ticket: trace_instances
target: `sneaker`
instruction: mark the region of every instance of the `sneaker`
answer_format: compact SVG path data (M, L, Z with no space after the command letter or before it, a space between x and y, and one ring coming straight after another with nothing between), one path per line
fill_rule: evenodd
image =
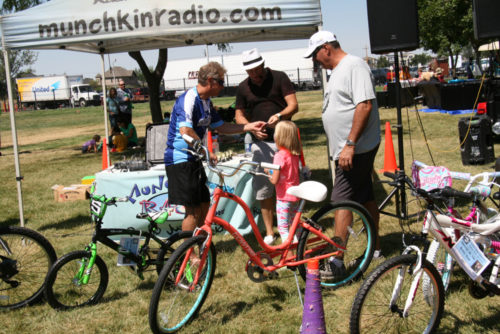
M320 270L320 274L322 278L327 279L337 279L341 278L346 275L347 270L342 259L334 258L333 259L328 261L325 266L324 270Z
M380 249L376 250L375 250L373 255L373 259L384 259L384 256L382 254Z
M271 245L275 240L275 239L274 235L266 235L266 237L264 239L264 243L268 245Z

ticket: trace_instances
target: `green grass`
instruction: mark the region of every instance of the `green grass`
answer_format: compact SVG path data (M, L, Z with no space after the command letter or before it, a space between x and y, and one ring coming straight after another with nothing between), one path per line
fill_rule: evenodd
M99 172L101 168L101 154L80 154L80 145L97 133L103 135L103 114L99 107L19 112L15 114L19 145L25 218L27 226L44 234L54 246L59 256L73 250L81 249L90 239L92 228L89 219L88 201L55 203L51 188L55 184L69 185L79 183L82 177ZM250 281L245 274L246 256L230 237L215 236L218 255L215 281L198 318L186 328L186 333L298 333L302 319L302 311L298 298L293 275L287 271L280 272L280 279L259 284ZM58 312L44 304L13 311L0 313L0 333L149 333L147 314L150 296L157 275L149 272L143 282L127 269L116 267L116 254L101 246L99 252L106 261L110 274L110 281L102 302L95 306L67 312ZM496 307L500 298L473 300L467 292L468 279L460 271L455 271L446 301L445 312L439 333L466 333L499 332L500 311ZM301 130L306 162L312 170L312 179L325 183L331 190L325 140L321 119L322 98L319 91L298 93L300 111L294 118ZM443 114L420 114L436 165L444 165L453 170L476 173L490 169L491 164L480 166L463 166L458 148L458 121L460 117ZM2 225L19 225L19 215L9 114L0 113L1 152L0 163L0 204ZM333 291L323 291L323 298L328 333L347 333L350 307L361 282ZM403 108L403 123L405 163L407 174L413 158L432 164L413 109ZM397 220L382 215L381 220L382 251L386 257L396 256L401 250L401 229ZM383 167L385 142L384 132L386 120L396 126L396 109L380 109L382 140L375 164L376 172ZM140 137L150 119L148 104L134 104L134 121ZM375 184L377 200L382 200L390 189L387 185ZM215 105L227 107L235 98L221 98L214 101ZM322 205L308 203L306 216L310 215ZM398 151L396 129L391 128L396 156ZM122 154L112 154L111 161L123 160ZM163 103L164 111L170 110L173 102ZM126 157L143 153L143 151L126 152ZM230 148L243 150L243 144ZM395 210L392 202L387 210ZM495 150L499 153L500 147L495 143ZM380 262L374 262L370 271ZM377 178L384 177L377 173Z

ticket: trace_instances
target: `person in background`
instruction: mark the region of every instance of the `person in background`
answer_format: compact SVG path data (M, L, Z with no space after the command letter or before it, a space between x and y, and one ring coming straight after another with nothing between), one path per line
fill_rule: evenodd
M98 144L100 141L100 136L97 134L96 134L89 140L82 145L82 153L94 152L95 154L98 150Z
M287 75L283 72L273 70L265 66L264 60L257 49L251 49L242 53L243 67L249 76L239 84L236 95L235 123L244 125L256 121L263 121L267 123L266 132L261 134L252 133L253 141L251 147L252 161L272 163L277 148L273 140L274 128L282 118L289 120L298 110L298 105L294 87ZM260 201L261 212L266 231L264 242L269 245L273 243L275 239L273 230L274 202L274 187L266 176L254 176L253 183L256 199Z
M474 78L473 69L473 58L469 58L469 62L468 62L466 70L467 72L467 77L468 79L472 79Z
M132 93L129 89L125 87L125 83L121 78L119 81L119 87L117 90L117 99L119 103L119 106L120 112L124 118L127 123L131 123L132 121L132 103L131 101L132 97Z
M208 127L227 134L240 133L250 131L259 136L263 135L262 130L266 122L255 122L242 125L231 123L225 123L215 111L210 98L219 95L224 87L225 68L216 62L210 62L200 68L198 72L198 84L185 92L176 100L171 115L164 158L168 184L169 205L183 205L185 209L185 216L182 223L182 230L191 231L202 225L208 211L210 203L210 194L206 184L207 178L202 162L187 151L189 146L182 136L188 135L196 140L202 139L206 134ZM210 160L216 162L216 156L211 153Z
M170 117L171 113L169 112L165 112L164 115L163 123L164 123L168 124L170 121Z
M131 123L127 122L126 118L119 118L118 123L118 125L120 129L123 134L127 139L127 147L133 147L138 146L138 142L137 133L135 126Z
M127 137L123 134L121 133L120 128L117 126L112 129L112 136L113 152L122 152L126 150L127 149L128 141Z
M335 181L333 186L331 199L333 203L343 200L353 200L363 205L370 213L375 224L376 237L374 258L380 257L379 222L379 212L374 197L372 181L373 164L380 142L380 121L375 92L373 76L366 62L360 58L346 53L342 49L335 35L328 31L323 30L312 35L309 40L309 46L304 57L320 63L323 68L333 70L324 93L322 120L328 142L329 152L329 158L335 162ZM340 238L345 245L348 237L348 226L352 220L352 214L345 210L339 210L335 216L335 236ZM331 272L322 273L322 275L342 276L346 269L341 256L332 258L330 265Z
M282 243L286 241L289 235L289 227L292 222L296 212L298 202L298 198L292 195L286 193L287 189L300 184L299 167L300 144L297 127L292 121L282 121L277 124L274 134L274 139L275 143L278 148L278 152L274 155L273 164L280 165L280 170L274 170L268 171L270 178L270 182L276 187L276 205L277 225L278 231L281 237Z
M395 74L395 72L393 66L391 65L388 72L387 72L386 76L387 82L394 82L396 77Z
M439 82L443 83L447 82L444 79L443 69L441 67L437 67L435 71L435 75Z
M120 114L120 111L119 102L117 98L117 90L114 88L110 88L109 92L109 96L107 98L107 102L110 125L111 129L115 128L117 125L117 120Z

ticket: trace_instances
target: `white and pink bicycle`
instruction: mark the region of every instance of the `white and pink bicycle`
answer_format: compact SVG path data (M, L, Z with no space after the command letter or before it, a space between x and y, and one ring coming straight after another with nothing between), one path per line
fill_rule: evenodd
M432 333L438 328L443 313L445 293L442 275L428 258L432 243L426 239L428 234L432 235L440 249L445 251L447 255L463 269L471 279L468 290L473 298L500 295L500 280L499 276L500 256L500 216L484 209L483 198L490 196L485 186L474 188L473 184L481 177L464 174L463 178L470 182L463 192L447 186L443 188L435 188L429 191L416 187L407 176L405 182L409 188L427 202L422 233L422 239L426 240L423 250L414 245L408 245L401 256L389 259L380 265L366 278L356 296L352 307L350 325L351 333ZM442 210L438 207L439 203L448 201L453 198L460 198L472 201L472 207L468 216L463 219ZM482 173L483 180L499 177L500 173ZM396 178L394 174L384 173L388 177ZM486 186L488 182L481 182Z

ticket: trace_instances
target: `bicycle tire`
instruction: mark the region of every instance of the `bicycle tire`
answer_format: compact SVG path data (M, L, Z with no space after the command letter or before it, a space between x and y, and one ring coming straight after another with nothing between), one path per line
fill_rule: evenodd
M65 254L57 260L47 275L46 282L45 296L50 306L56 309L68 309L97 304L102 297L107 287L108 281L108 271L105 262L97 254L95 260L89 282L86 284L78 284L75 277L81 268L82 262L87 263L91 256L91 253L87 251L76 251Z
M337 277L329 277L325 274L325 270L329 264L327 259L320 260L321 283L323 287L330 288L337 288L347 284L360 277L365 272L369 265L373 256L375 245L375 232L373 220L368 211L361 205L352 201L343 201L335 203L330 203L319 209L311 218L314 222L320 225L323 233L333 239L335 230L335 213L339 210L349 210L353 215L353 220L350 226L350 233L344 253L344 262L346 269L345 275ZM298 260L302 260L323 253L328 253L333 251L332 247L324 241L310 242L311 238L316 236L304 228L299 238L298 251ZM298 268L301 276L305 281L306 273L306 265L299 265ZM314 247L322 250L305 255L313 248Z
M191 278L190 274L196 272L188 267L178 285L174 285L175 278L178 270L188 250L192 249L194 254L201 255L200 251L206 238L203 236L197 236L187 240L174 252L165 265L154 287L149 308L149 321L150 327L153 333L172 333L181 329L196 317L208 294L214 277L216 262L216 250L212 243L210 247L202 274L195 291L189 291Z
M444 305L444 291L440 275L432 264L424 259L422 265L423 273L418 283L416 292L409 292L414 276L412 271L417 261L417 254L408 254L392 258L379 265L364 281L355 297L351 311L350 334L369 333L432 333L438 328L442 316ZM421 281L426 275L430 278L433 294L425 296L420 285ZM408 316L403 316L405 303L409 293L413 296L412 305L408 312ZM397 300L391 304L391 299L396 295L395 291L400 291ZM401 286L395 287L396 280L401 281Z
M6 259L4 272L0 270L0 309L10 310L39 302L43 295L45 277L52 265L57 259L56 252L48 240L41 234L33 230L24 227L12 226L0 227L0 255ZM15 272L7 272L7 269L11 269ZM4 263L4 260L0 260L0 263Z
M437 240L433 240L430 245L427 253L426 260L433 264L442 278L443 287L445 292L447 291L452 274L454 264L454 260L451 255L447 253ZM423 281L423 288L425 293L430 285L429 278L425 277Z
M193 231L180 231L171 235L165 240L165 244L161 246L158 252L156 260L157 261L156 266L156 270L159 276L164 265L168 259L179 246L185 241L193 236Z

